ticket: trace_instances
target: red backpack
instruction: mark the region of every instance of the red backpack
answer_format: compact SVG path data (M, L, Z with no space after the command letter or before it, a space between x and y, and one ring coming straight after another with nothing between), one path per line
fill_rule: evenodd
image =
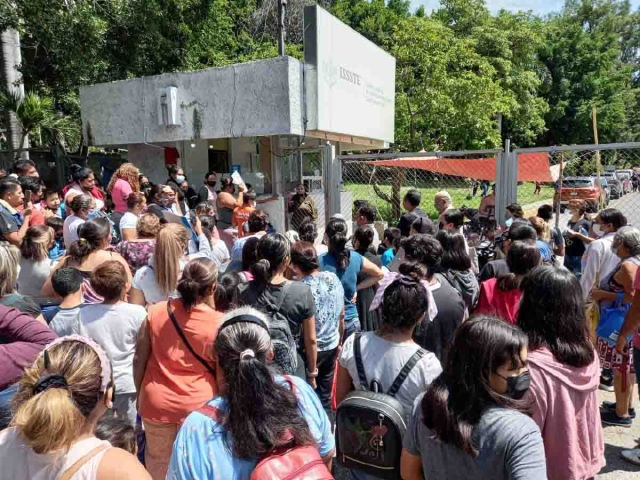
M251 475L249 480L335 480L325 465L316 447L312 445L297 447L282 447L275 449L267 454L259 461ZM196 411L211 418L221 424L222 412L216 407L206 405ZM295 396L296 392L295 385L288 375L284 377L290 386Z

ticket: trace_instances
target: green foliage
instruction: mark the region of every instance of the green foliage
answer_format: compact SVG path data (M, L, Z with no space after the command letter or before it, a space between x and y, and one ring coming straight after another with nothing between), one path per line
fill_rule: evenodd
M632 12L628 0L568 0L562 12L542 19L529 13L500 12L492 16L483 0L441 0L439 8L429 15L423 7L412 14L410 0L319 0L321 5L397 58L396 150L479 148L500 146L506 137L518 146L582 143L592 143L591 108L597 104L600 142L640 140L640 12ZM192 70L277 56L276 27L277 0L11 0L0 0L0 28L19 28L22 39L23 71L26 90L53 99L53 108L80 122L77 86L169 72ZM287 54L302 59L302 10L316 0L289 0L286 26L288 33ZM502 139L496 119L498 113L503 117Z

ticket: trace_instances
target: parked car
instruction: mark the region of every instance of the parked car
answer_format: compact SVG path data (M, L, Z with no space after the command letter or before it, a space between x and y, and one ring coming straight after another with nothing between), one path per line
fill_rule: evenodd
M601 200L605 207L608 203L608 195L607 190L598 184L597 177L570 177L563 179L562 187L559 192L557 190L554 196L554 204L559 200L562 208L566 208L569 202L573 200L582 200L586 202L588 211L592 213L599 210Z
M609 189L611 199L617 199L621 198L624 194L622 182L618 180L614 173L605 172L603 175L603 178L606 178Z

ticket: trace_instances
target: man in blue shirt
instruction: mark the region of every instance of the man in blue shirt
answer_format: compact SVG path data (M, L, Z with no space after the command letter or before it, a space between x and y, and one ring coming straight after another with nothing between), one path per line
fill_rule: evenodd
M15 179L9 177L0 180L0 234L4 240L20 248L20 246L28 228L29 228L32 211L32 205L30 201L26 209L21 213L16 209L24 204L24 195L20 183Z

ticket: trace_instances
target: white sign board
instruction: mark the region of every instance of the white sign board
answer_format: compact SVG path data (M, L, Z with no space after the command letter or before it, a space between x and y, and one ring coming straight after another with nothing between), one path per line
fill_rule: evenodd
M305 7L304 13L305 49L305 83L307 95L307 129L354 136L389 142L394 142L395 90L395 58L321 8L317 5Z

